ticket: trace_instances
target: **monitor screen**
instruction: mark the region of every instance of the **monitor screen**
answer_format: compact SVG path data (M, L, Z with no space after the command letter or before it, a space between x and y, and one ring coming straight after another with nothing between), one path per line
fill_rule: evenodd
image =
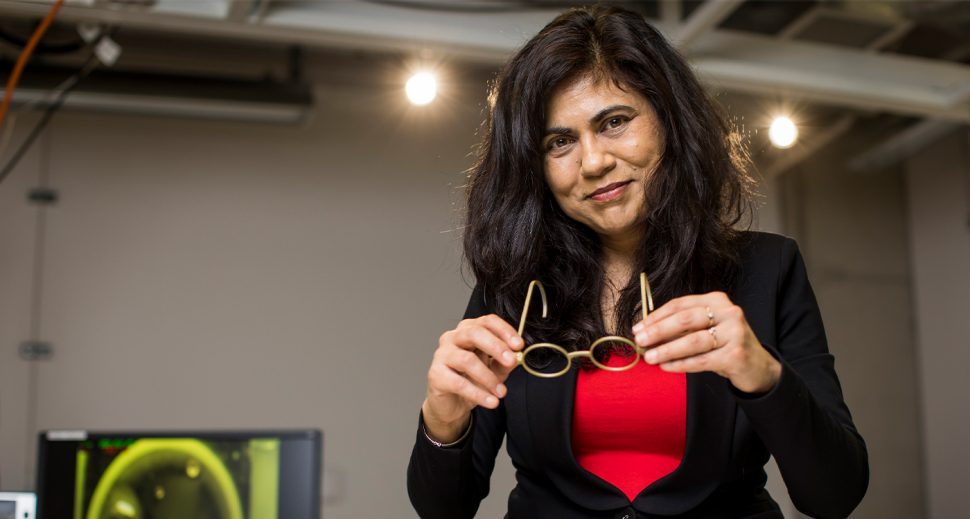
M41 434L38 467L38 518L104 519L118 517L168 519L319 519L320 511L321 433L316 431L178 432L127 432L50 431Z

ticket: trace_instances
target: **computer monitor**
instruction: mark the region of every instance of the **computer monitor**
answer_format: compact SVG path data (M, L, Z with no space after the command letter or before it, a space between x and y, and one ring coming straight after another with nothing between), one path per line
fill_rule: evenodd
M36 497L34 493L30 492L0 492L0 519L36 519Z
M102 519L110 517L150 517L160 519L319 519L321 503L322 434L315 430L293 431L213 431L123 432L45 431L40 434L37 479L38 519Z

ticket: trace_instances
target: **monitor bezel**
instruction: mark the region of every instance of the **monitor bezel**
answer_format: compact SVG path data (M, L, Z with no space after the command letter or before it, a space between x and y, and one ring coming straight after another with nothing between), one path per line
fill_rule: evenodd
M2 491L0 494L0 502L13 503L15 508L15 517L19 519L36 519L37 501L37 497L35 493L31 492L22 492Z
M44 517L43 510L48 498L45 494L48 447L53 442L77 442L95 439L127 437L136 438L192 438L204 440L219 440L238 441L259 438L278 438L282 441L289 440L310 441L310 459L308 464L310 485L306 499L311 504L311 508L298 517L309 519L321 519L322 502L323 432L318 429L229 429L225 430L211 429L174 429L154 430L150 429L106 430L52 429L38 432L38 446L36 488L36 518ZM285 481L285 471L281 469L281 511L279 517L284 517L283 511L287 511L286 494L296 488ZM291 511L286 517L294 517Z

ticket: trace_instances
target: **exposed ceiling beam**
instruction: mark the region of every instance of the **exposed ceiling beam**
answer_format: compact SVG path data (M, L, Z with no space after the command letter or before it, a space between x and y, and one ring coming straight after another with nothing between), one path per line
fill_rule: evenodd
M72 109L107 112L207 119L286 124L298 124L304 122L312 110L313 102L301 103L262 102L257 100L231 100L227 99L182 97L154 95L123 95L112 93L82 92L73 92L63 106L67 109ZM14 95L14 101L20 103L43 103L47 92L27 89Z
M875 52L880 51L901 38L905 35L915 26L915 22L911 20L900 20L890 31L873 41L867 46L867 50Z
M232 0L216 0L196 1L174 0L155 0L154 4L151 8L154 13L161 14L168 14L191 17L206 17L218 19L226 19L230 11Z
M265 1L260 5L265 15L248 23L226 21L217 9L209 6L204 9L193 0L163 0L163 4L147 9L118 9L65 5L58 14L58 20L67 23L96 22L132 28L218 38L237 39L326 48L346 48L386 52L408 52L426 48L439 49L452 57L492 64L502 63L518 48L561 11L556 9L487 13L471 16L458 12L439 12L388 6L356 0L287 2ZM50 5L33 1L0 0L0 16L44 17Z
M967 103L970 85L970 65L897 55L873 54L864 50L849 49L803 42L787 41L724 31L718 31L704 36L696 45L691 60L702 79L727 89L759 94L782 95L834 105L899 114L936 117L955 121L970 122L970 107Z
M933 142L961 128L961 124L949 121L937 119L928 119L915 124L886 139L882 142L868 149L849 161L848 166L851 171L862 173L869 173L884 170L896 163L906 159L924 148ZM959 47L950 51L943 59L960 61L970 55L970 45Z
M270 5L270 0L256 0L258 4L251 18L250 17L250 22L255 23L261 23L264 19L268 12Z
M896 41L908 32L915 25L914 21L905 18L889 17L883 15L875 16L865 11L861 12L822 7L816 5L791 22L779 32L778 37L787 40L794 39L823 16L831 18L836 18L883 24L891 27L886 33L869 43L865 48L870 51L879 51Z
M739 7L743 0L707 0L691 14L677 30L673 38L673 42L681 51L687 51L696 40L713 29Z
M226 19L232 21L248 21L257 11L259 7L259 3L258 0L226 0L229 4L226 14Z
M777 95L866 110L970 122L970 65L898 55L875 54L861 49L850 49L715 29L697 37L691 46L690 59L702 80L713 87L747 93ZM152 30L315 47L347 48L399 53L419 52L423 49L437 50L453 58L500 65L556 14L555 10L481 14L474 17L452 12L428 12L347 0L343 1L272 4L261 23L247 23L200 15L194 16L129 9L122 10L65 6L58 17L65 22L91 21ZM0 0L0 15L42 16L48 8L42 3ZM704 6L723 3L711 0ZM188 4L183 1L169 5Z
M862 153L848 162L848 167L851 171L863 173L871 173L883 170L911 156L933 142L961 128L962 124L938 120L927 120L915 124Z
M795 35L799 34L812 24L820 15L823 9L816 5L801 14L799 17L792 21L778 33L778 37L786 40L793 39Z

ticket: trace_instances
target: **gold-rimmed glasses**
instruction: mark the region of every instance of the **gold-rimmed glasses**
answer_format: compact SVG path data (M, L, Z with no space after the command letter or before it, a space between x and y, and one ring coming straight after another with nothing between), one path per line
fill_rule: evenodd
M618 336L606 336L596 340L585 350L569 352L561 346L551 343L534 343L516 354L517 364L534 376L545 378L553 378L561 376L568 372L574 358L588 358L598 368L609 371L623 371L631 369L636 365L646 349L638 346L632 340ZM630 362L618 366L605 364L597 358L597 348L613 343L621 343L625 351L633 354ZM542 301L542 318L548 317L547 299L544 287L540 281L534 279L529 286L517 333L522 337L534 289L538 288ZM640 273L641 304L644 319L654 309L651 290L645 273ZM536 364L545 363L554 365L552 372L538 370L529 363ZM544 361L550 359L557 364Z

